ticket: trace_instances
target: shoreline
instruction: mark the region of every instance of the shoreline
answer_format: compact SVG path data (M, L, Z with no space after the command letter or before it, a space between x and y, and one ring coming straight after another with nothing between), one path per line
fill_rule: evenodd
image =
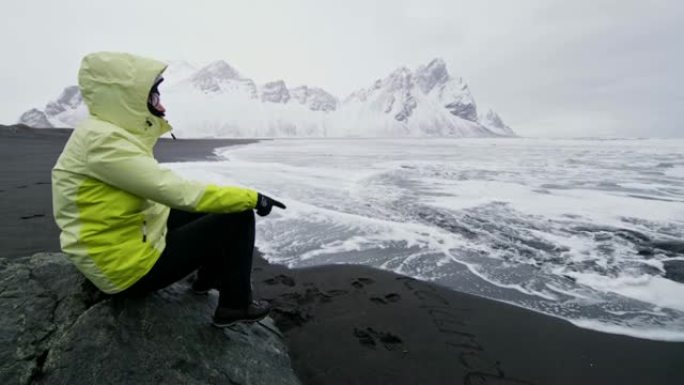
M566 321L511 305L454 291L439 285L364 266L334 265L297 269L267 263L263 258L256 258L253 278L256 294L272 301L275 306L273 316L285 337L295 369L304 384L368 384L383 383L406 384L676 384L684 381L684 343L655 341L604 333L578 327ZM7 128L0 128L0 194L3 216L0 222L0 257L26 256L41 251L59 251L58 231L52 219L50 189L50 170L68 137L68 132L36 130L10 132ZM257 140L205 139L161 139L154 150L160 162L172 162L211 160L215 149L233 144L249 144Z
M255 265L255 288L259 294L272 301L277 309L274 318L286 337L295 369L305 384L393 383L400 384L613 384L677 384L684 378L684 343L647 340L579 328L567 321L515 306L452 290L443 286L364 266L350 265L330 265L297 269L271 264L261 259ZM325 349L312 351L311 346Z

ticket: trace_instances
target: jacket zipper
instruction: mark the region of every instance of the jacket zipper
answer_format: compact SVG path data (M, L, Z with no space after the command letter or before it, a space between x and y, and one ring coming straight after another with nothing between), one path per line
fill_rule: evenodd
M142 241L145 242L146 242L147 238L147 231L146 224L146 220L144 220L143 223L143 234Z

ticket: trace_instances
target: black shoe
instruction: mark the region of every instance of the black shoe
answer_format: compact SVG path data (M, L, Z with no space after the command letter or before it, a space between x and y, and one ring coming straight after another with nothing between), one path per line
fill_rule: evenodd
M260 300L258 301L252 301L247 307L243 308L217 307L213 319L213 325L217 327L227 327L239 322L245 322L249 323L258 321L266 317L269 313L271 309L271 305L265 301Z

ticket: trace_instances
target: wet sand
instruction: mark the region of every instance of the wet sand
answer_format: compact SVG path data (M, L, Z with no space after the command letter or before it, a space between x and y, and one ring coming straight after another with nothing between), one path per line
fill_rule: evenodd
M260 256L255 262L253 281L257 295L271 300L275 307L273 314L288 344L295 369L304 384L680 384L684 383L684 343L657 342L596 332L579 328L567 322L509 305L453 291L443 287L363 266L333 265L302 269L291 269L267 263ZM23 130L15 131L0 127L0 235L0 256L9 257L58 250L58 231L51 218L50 171L70 132ZM161 140L155 152L161 161L179 161L211 159L214 147L248 143L242 140Z

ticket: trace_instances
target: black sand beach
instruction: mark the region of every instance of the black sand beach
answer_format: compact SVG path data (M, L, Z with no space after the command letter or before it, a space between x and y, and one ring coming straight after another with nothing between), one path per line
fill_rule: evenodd
M657 342L596 332L579 328L567 322L501 303L452 291L443 287L368 267L338 265L292 270L257 259L255 266L254 283L258 295L270 299L275 305L274 317L286 338L295 369L303 384L684 384L684 343ZM12 257L59 249L58 233L51 216L50 171L68 136L68 131L17 130L0 127L0 245L0 257ZM234 140L160 140L156 152L159 161L182 161L211 158L214 147L248 143Z

